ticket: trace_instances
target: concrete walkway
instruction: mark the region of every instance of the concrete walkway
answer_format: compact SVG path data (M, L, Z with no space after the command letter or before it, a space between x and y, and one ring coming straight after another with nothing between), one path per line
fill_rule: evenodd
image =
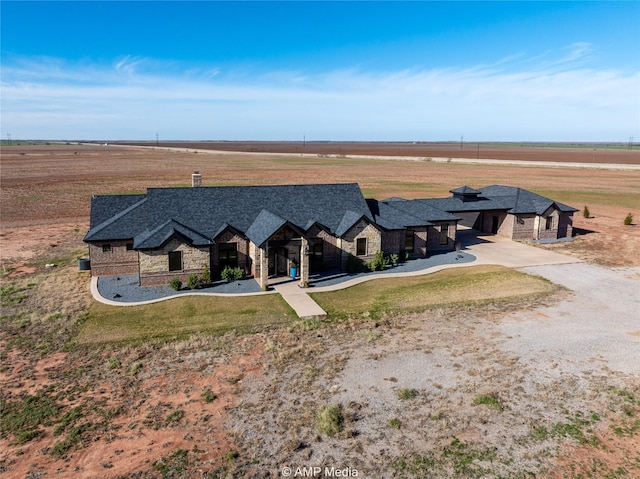
M308 290L300 287L298 279L291 279L291 280L278 283L272 286L294 310L300 319L309 318L324 318L327 314L307 293Z
M494 264L514 268L520 268L536 266L575 263L581 263L583 260L565 255L541 248L495 235L478 234L476 230L464 229L459 229L457 237L461 242L464 251L474 255L477 259L474 264Z

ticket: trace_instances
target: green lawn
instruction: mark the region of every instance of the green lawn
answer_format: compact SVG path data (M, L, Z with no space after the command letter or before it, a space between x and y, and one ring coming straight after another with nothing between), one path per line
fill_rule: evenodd
M476 304L524 299L552 293L558 288L546 279L529 275L502 266L474 266L456 269L451 269L424 276L373 280L343 290L310 294L313 298L331 317L342 318L365 317L378 317L385 313L417 312L438 306Z
M85 345L116 342L127 343L135 343L153 339L167 341L186 337L193 333L220 334L233 329L242 333L257 330L270 325L290 322L296 317L295 313L278 294L238 297L192 296L178 298L142 306L111 306L96 302L89 308L87 320L83 323L77 340L78 344Z
M149 340L169 341L186 337L194 333L219 334L232 330L242 333L261 330L272 325L291 324L297 317L279 294L238 297L190 296L142 306L111 306L96 302L90 307L77 339L79 345L114 343L137 343ZM423 276L402 278L377 279L335 292L310 294L329 315L329 319L359 318L363 317L376 318L388 312L395 313L422 311L437 306L464 305L519 300L549 294L556 290L556 286L543 278L532 276L499 266L476 266L449 270Z

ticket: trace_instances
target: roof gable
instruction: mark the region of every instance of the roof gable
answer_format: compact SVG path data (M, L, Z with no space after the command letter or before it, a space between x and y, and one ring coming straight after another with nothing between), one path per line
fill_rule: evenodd
M256 245L261 246L283 226L288 223L286 220L274 214L267 210L263 209L258 215L246 232L247 237Z
M172 219L160 225L152 231L145 231L141 233L134 238L134 249L150 249L159 248L163 246L171 239L176 236L180 236L190 244L196 246L205 246L211 244L211 240L192 229Z

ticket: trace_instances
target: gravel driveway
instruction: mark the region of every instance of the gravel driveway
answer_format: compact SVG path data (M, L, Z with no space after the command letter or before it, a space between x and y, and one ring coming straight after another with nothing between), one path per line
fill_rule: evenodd
M610 269L587 263L575 263L524 268L520 271L541 276L572 291L571 297L553 306L539 308L533 311L513 313L499 326L506 339L504 345L506 349L515 352L528 362L538 363L541 368L558 367L575 373L604 366L612 370L640 376L640 268Z

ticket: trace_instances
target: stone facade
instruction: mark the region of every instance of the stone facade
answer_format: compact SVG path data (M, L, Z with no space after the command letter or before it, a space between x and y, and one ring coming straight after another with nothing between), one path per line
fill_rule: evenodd
M133 240L114 240L114 241L95 243L89 244L89 250L92 275L98 276L102 275L135 274L139 273L138 260L138 252L132 249Z
M195 247L188 245L176 238L174 238L161 248L157 250L144 250L139 252L140 282L141 286L167 285L171 278L177 278L185 284L190 274L201 274L205 266L210 268L210 249L208 246L204 247ZM169 271L169 252L179 251L182 252L182 270Z
M369 222L362 219L357 223L343 236L341 245L342 267L345 267L348 258L350 254L359 259L365 260L374 258L377 251L382 251L382 233L378 228ZM357 255L357 240L362 238L366 239L366 250L364 255Z

